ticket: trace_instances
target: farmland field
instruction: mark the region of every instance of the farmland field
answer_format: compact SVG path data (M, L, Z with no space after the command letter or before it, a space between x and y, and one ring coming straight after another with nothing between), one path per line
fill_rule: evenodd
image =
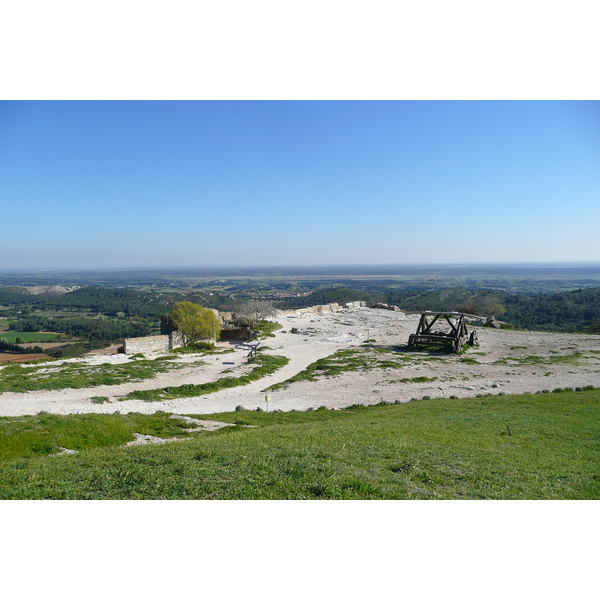
M45 359L50 358L45 354L40 353L38 354L18 354L0 353L0 364L4 363L13 362L26 362Z
M64 338L65 336L57 333L41 332L30 332L8 331L0 331L0 339L6 339L7 342L14 344L19 337L22 343L25 344L49 342Z

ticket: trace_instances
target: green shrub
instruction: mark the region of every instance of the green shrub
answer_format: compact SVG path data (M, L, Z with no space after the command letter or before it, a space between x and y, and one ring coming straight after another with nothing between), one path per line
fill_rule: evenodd
M90 398L91 402L95 404L101 404L106 402L110 402L109 397L105 396L94 396Z

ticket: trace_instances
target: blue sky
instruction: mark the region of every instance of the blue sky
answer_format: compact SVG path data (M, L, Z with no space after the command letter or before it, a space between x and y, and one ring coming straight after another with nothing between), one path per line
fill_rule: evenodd
M600 103L568 101L361 101L68 101L0 102L0 203L1 209L0 268L87 268L214 265L276 265L560 261L600 261Z

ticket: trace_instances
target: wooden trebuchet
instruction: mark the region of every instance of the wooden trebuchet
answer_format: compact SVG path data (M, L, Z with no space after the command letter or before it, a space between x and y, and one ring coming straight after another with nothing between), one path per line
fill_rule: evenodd
M420 344L425 344L433 342L437 342L450 343L454 353L460 353L464 345L468 340L471 345L476 345L478 338L477 333L474 329L469 335L466 322L467 317L479 319L483 318L479 316L456 312L445 312L422 311L418 312L411 312L406 314L421 314L416 333L410 335L408 343L409 347L415 347ZM450 331L434 331L432 328L439 319L444 319L450 327Z

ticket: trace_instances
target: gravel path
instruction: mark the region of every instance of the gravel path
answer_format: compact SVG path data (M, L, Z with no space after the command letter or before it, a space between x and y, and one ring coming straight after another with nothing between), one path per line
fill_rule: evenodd
M469 350L464 356L446 355L439 361L431 361L426 353L410 354L418 358L399 369L378 369L346 373L314 382L298 382L270 394L269 410L301 410L323 406L337 408L357 403L370 404L381 402L408 401L413 398L432 397L470 397L486 393L518 393L568 387L600 386L600 336L513 331L478 328L480 348ZM220 344L235 349L232 353L206 357L188 355L182 358L189 366L140 382L86 389L0 394L0 416L35 414L43 410L55 414L132 412L151 413L161 410L181 414L206 414L231 411L240 405L248 409L265 408L264 388L288 379L318 359L328 356L340 349L358 347L368 339L376 339L375 344L385 346L404 345L416 328L418 317L388 310L359 307L320 315L307 313L282 315L276 319L283 327L274 338L268 338L262 343L272 348L265 353L288 356L290 363L272 375L243 387L231 388L203 396L158 402L146 402L139 400L121 401L117 398L131 391L211 381L224 375L222 371L231 370L229 375L237 377L252 368L245 360L247 346ZM129 360L125 355L94 355L86 360L92 364L125 362ZM402 383L397 380L415 377L437 378L432 383ZM89 399L93 396L108 396L111 402L95 404ZM290 333L295 327L299 333Z

